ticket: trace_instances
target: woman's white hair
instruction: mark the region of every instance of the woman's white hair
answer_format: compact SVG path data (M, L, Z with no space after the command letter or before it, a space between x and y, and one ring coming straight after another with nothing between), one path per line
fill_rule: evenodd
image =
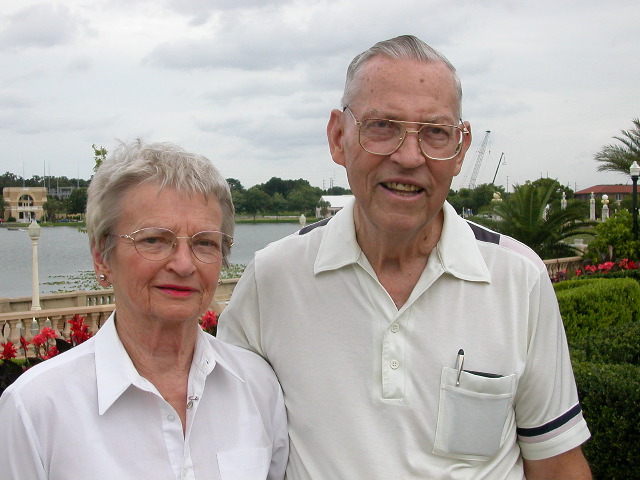
M100 166L92 179L89 187L86 214L86 223L90 244L96 247L106 260L115 246L115 237L110 236L122 212L121 200L129 189L147 183L155 183L161 188L168 186L186 194L201 193L208 199L212 197L217 199L221 207L223 217L221 231L233 238L234 230L234 208L229 187L226 181L210 160L201 155L190 153L178 146L170 143L156 143L146 144L139 139L127 144L121 143L114 151ZM231 245L231 241L223 241L223 265L227 266Z

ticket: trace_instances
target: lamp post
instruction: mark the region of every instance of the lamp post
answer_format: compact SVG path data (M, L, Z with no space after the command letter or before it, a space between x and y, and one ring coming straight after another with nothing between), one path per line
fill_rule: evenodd
M38 224L34 217L27 230L32 242L32 305L31 310L41 310L40 304L39 293L38 259L37 244L40 234L41 227Z
M638 241L638 216L637 193L637 185L638 179L640 175L640 165L638 165L637 161L634 161L630 168L630 173L633 185L632 208L633 206L633 232L634 240Z
M603 193L601 202L603 206L602 209L602 213L601 218L603 222L607 220L609 217L609 210L608 203L609 205L608 195L604 194Z

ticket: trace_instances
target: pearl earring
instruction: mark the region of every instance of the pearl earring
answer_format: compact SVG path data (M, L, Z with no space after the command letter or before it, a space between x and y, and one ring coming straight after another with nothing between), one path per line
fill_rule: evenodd
M105 274L101 274L98 276L99 280L104 281L108 280L107 279L106 275Z

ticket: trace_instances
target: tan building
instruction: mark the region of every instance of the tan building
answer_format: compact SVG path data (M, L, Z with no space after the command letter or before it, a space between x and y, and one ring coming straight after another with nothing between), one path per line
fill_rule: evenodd
M45 187L5 187L2 192L3 197L9 208L4 210L4 220L13 217L19 222L30 222L33 218L39 221L43 218L44 212L43 205L47 200L47 192Z

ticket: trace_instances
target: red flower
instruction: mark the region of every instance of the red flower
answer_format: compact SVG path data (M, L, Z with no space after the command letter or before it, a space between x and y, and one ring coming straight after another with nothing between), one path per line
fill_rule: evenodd
M44 327L41 331L41 335L42 335L47 339L53 339L57 338L58 335L56 331L49 327Z
M34 346L34 347L38 348L47 343L48 339L46 336L41 333L42 334L38 334L33 337L31 342Z
M631 260L625 258L621 260L618 264L621 268L629 270L636 269L639 267Z
M586 271L591 273L595 273L598 269L598 267L594 265L586 265L585 268Z
M16 348L12 342L8 341L5 343L0 344L2 346L2 350L0 352L0 359L8 360L16 357L17 353L17 352Z
M615 263L613 262L605 262L603 263L598 265L598 270L605 272L605 273L612 269L615 265Z
M218 321L216 311L207 311L202 317L200 324L201 328L208 333L214 335L216 334Z
M89 331L89 327L83 324L85 317L75 314L73 319L69 320L71 327L70 337L72 345L77 345L84 342L89 339L92 335Z
M27 357L28 349L28 347L30 344L30 342L26 340L22 335L20 338L20 348L23 352L26 360Z
M50 347L47 352L42 358L44 360L50 359L51 358L59 354L59 352L56 346L54 345Z
M577 276L581 276L583 272L581 269L577 269L576 268L575 273L576 278Z

